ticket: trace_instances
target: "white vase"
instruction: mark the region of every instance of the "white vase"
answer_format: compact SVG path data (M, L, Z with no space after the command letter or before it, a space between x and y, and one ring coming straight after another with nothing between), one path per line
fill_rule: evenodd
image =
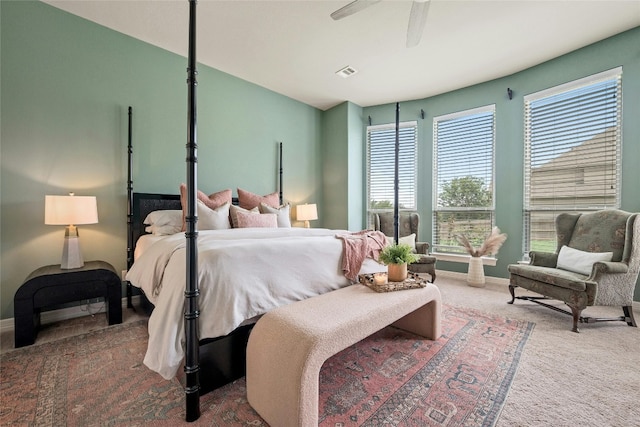
M468 269L467 284L474 287L485 287L485 280L483 264L481 257L471 257L469 261Z

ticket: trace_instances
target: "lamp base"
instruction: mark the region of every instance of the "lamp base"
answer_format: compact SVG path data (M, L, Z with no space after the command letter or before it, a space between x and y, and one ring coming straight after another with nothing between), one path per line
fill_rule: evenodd
M305 220L304 223L304 227L306 228L310 228L310 224L309 220Z
M74 269L84 267L84 262L80 246L79 236L78 234L77 227L71 225L65 228L65 236L61 264L61 269Z

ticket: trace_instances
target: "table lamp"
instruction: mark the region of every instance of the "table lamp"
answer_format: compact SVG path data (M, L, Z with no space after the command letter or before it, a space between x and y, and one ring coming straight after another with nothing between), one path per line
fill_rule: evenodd
M64 243L61 264L61 269L72 269L84 267L84 261L81 252L77 225L98 223L97 204L95 196L76 196L72 193L68 196L45 195L45 224L50 225L66 225Z
M317 212L317 208L316 204L305 204L303 205L298 205L296 209L296 217L298 221L304 221L305 229L310 227L309 220L318 220Z

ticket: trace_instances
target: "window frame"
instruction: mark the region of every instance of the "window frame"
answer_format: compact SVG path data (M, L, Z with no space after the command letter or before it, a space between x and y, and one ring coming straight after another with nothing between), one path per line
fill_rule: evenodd
M523 171L524 177L523 200L523 259L527 260L530 250L539 250L553 252L557 249L555 241L555 217L562 212L590 212L608 208L617 208L621 207L622 167L622 113L623 105L622 82L622 68L621 66L524 96L524 154ZM610 140L614 142L612 162L616 172L612 174L615 185L613 203L607 203L607 190L602 190L602 204L595 203L590 206L579 203L580 195L574 191L573 195L574 203L561 203L561 197L552 197L549 206L535 205L533 193L541 190L533 184L533 163L540 162L539 158L532 154L533 149L539 150L539 147L532 147L532 135L540 130L532 130L532 109L537 108L531 104L563 98L568 99L578 98L583 93L588 96L597 93L597 85L603 85L609 82L614 84L610 90L616 94L614 110L606 109L589 121L589 125L576 124L576 129L603 129L594 133L587 139L552 158L549 163L587 142L602 136L598 149L611 150L606 145ZM585 179L591 178L584 165L576 162L573 168L575 178L572 183L576 187L586 185ZM560 151L570 146L568 142L553 143L549 148ZM605 158L602 175L593 175L606 182L607 157ZM608 126L607 114L615 118L615 126ZM583 105L581 110L587 110L596 103L592 101ZM532 247L533 238L532 233L537 233L540 238L536 239L537 243ZM568 110L560 120L566 119L574 110ZM551 138L545 136L537 146ZM560 135L560 128L555 134ZM593 169L593 164L586 164ZM608 134L613 132L613 138Z
M491 104L483 106L438 116L433 118L433 169L432 178L433 188L432 192L433 202L432 235L432 247L434 252L438 253L455 255L459 254L468 255L462 246L456 244L449 244L441 243L441 234L439 228L438 215L444 212L476 214L488 214L489 225L484 235L488 235L495 223L495 212L496 200L495 183L496 179L495 170L496 128L496 104ZM462 206L453 207L441 206L440 201L441 192L440 188L442 179L441 172L443 168L439 160L439 147L443 141L439 137L439 131L443 123L458 119L469 118L483 114L487 114L491 116L490 124L491 128L490 133L491 148L490 153L491 159L486 163L480 165L490 174L490 183L484 183L491 194L491 206L466 207ZM453 179L463 177L458 175ZM464 130L473 128L460 128ZM468 174L465 176L474 176Z
M388 124L370 125L366 127L366 209L368 226L372 228L372 214L376 213L393 211L393 205L394 199L392 194L391 205L389 208L371 208L372 199L371 197L372 189L372 157L372 140L371 136L372 132L386 132L393 131L393 137L384 142L392 143L393 155L395 159L395 135L396 123L386 123ZM418 190L417 186L418 150L418 121L406 121L398 123L400 131L409 129L413 131L412 154L406 154L407 158L412 158L410 170L403 172L403 164L408 163L401 161L399 165L400 187L400 191L402 191L402 177L410 176L412 181L412 190L410 190L411 206L407 207L399 207L400 211L417 212L417 196ZM390 165L391 172L395 177L395 160ZM391 191L393 191L394 179L392 176L391 183ZM400 139L402 145L402 133Z

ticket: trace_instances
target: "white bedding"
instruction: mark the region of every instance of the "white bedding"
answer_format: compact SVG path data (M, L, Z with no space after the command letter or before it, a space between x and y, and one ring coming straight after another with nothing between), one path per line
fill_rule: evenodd
M199 335L201 339L227 335L245 321L277 307L343 287L351 284L342 273L342 241L334 236L348 231L321 229L286 228L269 229L248 228L225 230L209 230L199 232L198 243L200 305ZM129 270L126 279L143 290L155 308L149 320L149 342L144 364L167 379L174 377L184 357L184 296L186 277L185 237L182 232L161 239L146 249ZM366 259L360 272L386 271L386 267L371 259Z
M138 259L152 244L167 237L166 235L161 236L157 236L152 234L146 234L140 236L136 243L134 251L134 261Z

